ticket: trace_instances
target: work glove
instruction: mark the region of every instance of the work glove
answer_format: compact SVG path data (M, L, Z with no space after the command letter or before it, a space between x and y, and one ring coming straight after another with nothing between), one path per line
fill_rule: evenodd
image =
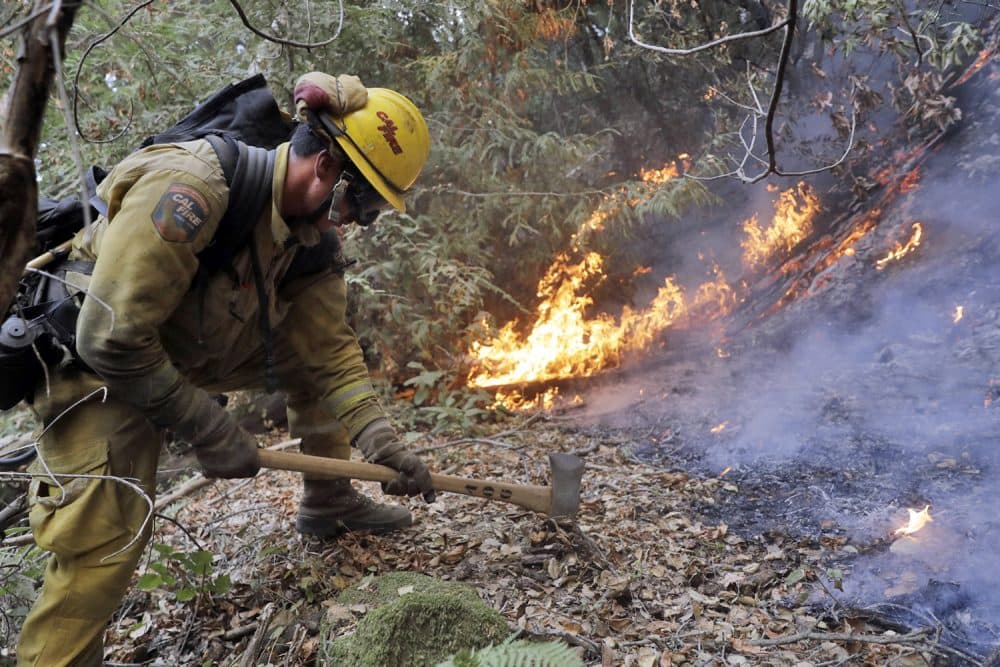
M254 477L259 471L260 467L256 439L244 429L234 424L234 428L229 430L223 438L207 444L195 445L194 451L205 476L211 478L235 478Z
M207 478L233 478L254 477L260 470L256 439L236 422L232 415L201 389L190 388L190 401L182 419L178 420L177 425L186 425L186 429L177 429L178 433L192 444L197 458Z
M355 443L368 461L392 468L400 473L396 479L382 483L382 489L386 494L413 496L421 494L427 502L433 502L435 495L429 470L420 458L408 451L386 419L379 418L369 424L355 439Z
M150 371L117 377L105 377L113 396L138 408L159 428L168 429L182 439L192 444L206 477L233 478L255 476L259 470L256 439L239 426L231 414L208 393L185 380L171 364L165 362Z
M322 72L311 72L301 76L296 83L294 93L297 115L302 122L309 122L306 113L307 109L317 113L326 112L338 119L365 106L368 95L366 88L357 76L341 74L335 77Z

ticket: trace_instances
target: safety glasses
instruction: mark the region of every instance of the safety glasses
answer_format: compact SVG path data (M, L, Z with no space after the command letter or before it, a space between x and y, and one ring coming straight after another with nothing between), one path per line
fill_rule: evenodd
M347 193L355 222L363 226L369 226L389 204L368 181L358 174L348 171L351 176Z

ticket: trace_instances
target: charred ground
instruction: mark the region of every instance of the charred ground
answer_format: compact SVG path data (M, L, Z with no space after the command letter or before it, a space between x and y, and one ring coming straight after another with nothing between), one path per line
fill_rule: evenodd
M638 459L667 469L720 478L735 490L695 506L706 522L725 522L737 535L814 545L826 567L845 573L841 593L825 585L816 601L834 616L875 618L901 628L940 627L944 640L982 658L1000 643L1000 591L991 565L998 547L995 497L1000 481L998 393L1000 382L1000 294L997 284L1000 244L996 223L996 142L1000 140L1000 99L996 92L996 58L961 89L967 115L958 129L916 145L876 168L879 185L825 213L822 231L800 245L778 271L750 278L752 286L740 307L710 336L685 331L667 338L663 355L604 380L607 384L586 394L592 428L627 442ZM892 532L906 522L906 508L920 509L929 504L935 521L916 536L896 539ZM899 258L880 262L894 248L913 238L914 223L921 223L921 242ZM851 252L834 256L849 238ZM852 239L854 230L871 229Z

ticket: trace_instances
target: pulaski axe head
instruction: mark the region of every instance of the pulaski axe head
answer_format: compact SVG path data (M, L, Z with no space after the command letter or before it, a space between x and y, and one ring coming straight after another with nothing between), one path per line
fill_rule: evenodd
M549 455L551 474L551 504L547 514L552 517L569 516L575 515L579 509L581 485L584 468L584 461L576 455L565 453L553 453Z

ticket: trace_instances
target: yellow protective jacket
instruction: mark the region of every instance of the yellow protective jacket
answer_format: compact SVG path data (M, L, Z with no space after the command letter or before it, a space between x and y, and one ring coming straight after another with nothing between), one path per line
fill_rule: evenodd
M71 258L95 261L77 327L77 348L80 356L108 385L110 394L142 410L154 424L172 430L197 446L222 436L217 426L207 433L206 424L219 422L218 405L204 389L229 390L245 388L248 367L263 380L258 298L248 244L233 260L235 275L220 270L206 280L194 281L199 268L197 254L210 243L228 204L228 187L215 152L206 140L151 146L124 159L102 183L97 192L108 205L107 216L75 238ZM317 273L289 280L284 279L297 250L319 243L320 233L310 224L289 225L279 214L290 149L287 143L277 147L271 199L252 231L265 280L281 386L310 406L310 430L321 431L338 420L354 439L372 420L384 416L371 383L356 336L346 322L346 286L341 271L330 262ZM89 281L85 276L70 275L74 283ZM226 419L227 428L237 428L233 419Z

